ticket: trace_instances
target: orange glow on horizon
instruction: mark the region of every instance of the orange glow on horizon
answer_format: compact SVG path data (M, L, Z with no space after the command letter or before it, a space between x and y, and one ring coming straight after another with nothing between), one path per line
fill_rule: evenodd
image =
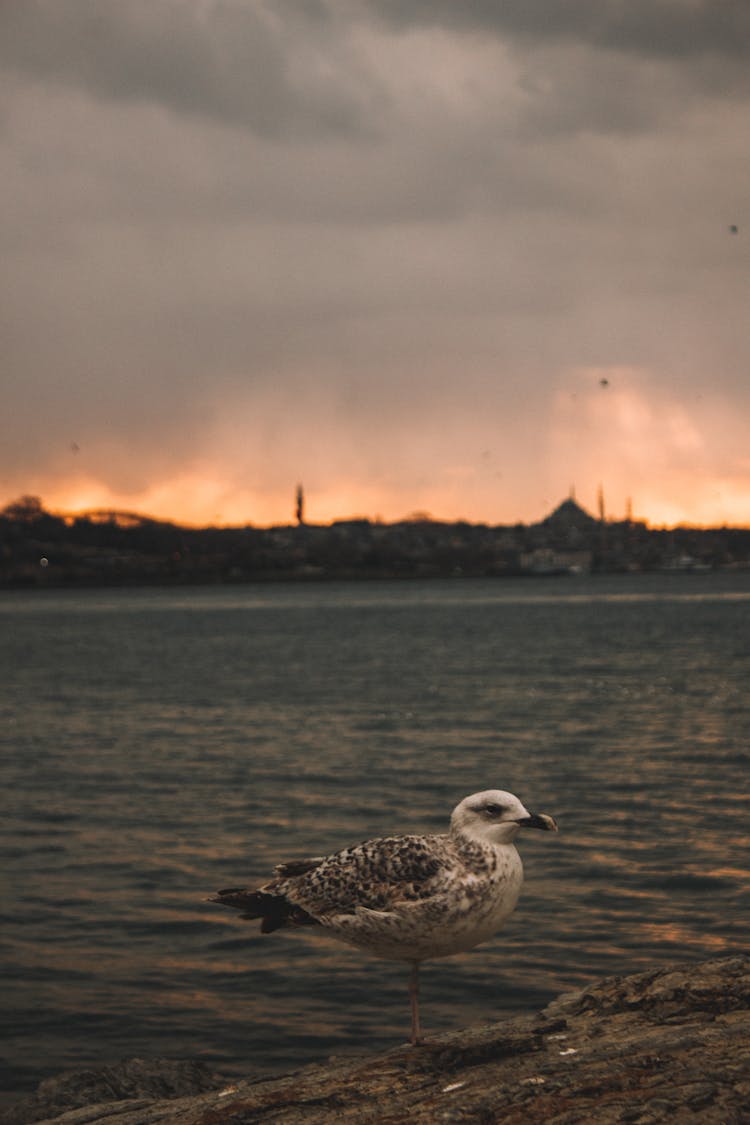
M45 510L66 516L101 510L129 512L190 527L219 526L281 526L295 523L295 481L290 480L285 488L259 492L233 487L231 482L198 473L186 473L135 493L119 492L98 481L78 478L70 481L37 479L31 487L6 494L0 506L13 502L23 494L39 495ZM415 495L381 485L343 481L305 490L305 522L325 525L340 520L360 518L391 523L423 514L441 522L465 521L493 525L531 524L542 519L569 495L569 487L562 484L558 492L510 501L503 494L496 497L467 488L472 499L462 504L460 487L436 485ZM632 496L632 517L654 528L679 526L712 527L750 527L750 486L738 481L705 481L698 490L689 481L681 495L667 496L653 484ZM607 520L625 519L629 493L626 486L610 490L604 481ZM597 489L589 489L590 495L576 489L575 500L592 515L598 515Z
M654 369L614 366L566 367L550 375L542 390L505 406L501 393L478 404L471 396L445 393L389 413L348 412L323 392L302 398L298 409L290 411L286 391L255 401L239 393L216 406L215 414L178 435L166 430L163 442L93 429L42 449L38 462L3 474L0 506L24 495L38 495L47 510L68 514L101 509L125 511L191 526L276 526L296 523L296 484L304 486L306 523L323 525L353 517L393 523L420 511L439 521L511 526L541 521L575 488L576 499L593 517L599 514L598 490L603 489L605 516L611 521L631 517L655 527L750 527L750 472L745 417L732 399L707 381L698 391Z
M24 494L40 496L46 509L67 515L100 509L125 511L190 526L275 526L295 524L297 482L304 487L306 523L323 525L353 517L393 523L421 511L442 522L465 521L493 525L531 524L544 518L575 488L576 499L593 516L599 515L598 489L603 488L605 515L611 521L631 516L653 527L750 527L750 459L747 455L743 420L731 403L707 392L694 400L680 395L656 374L636 367L585 367L563 371L542 411L519 416L497 431L492 414L441 414L402 424L385 435L332 422L326 411L273 431L275 439L249 440L244 409L225 410L201 439L203 446L187 461L170 461L169 450L148 450L143 457L93 438L76 449L73 466L68 448L24 479L4 479L5 504Z

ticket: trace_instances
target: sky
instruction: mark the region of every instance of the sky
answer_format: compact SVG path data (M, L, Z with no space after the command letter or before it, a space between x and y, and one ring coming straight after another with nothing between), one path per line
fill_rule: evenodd
M287 523L294 519L295 488L301 481L310 523L358 516L394 520L416 513L495 524L539 520L571 492L594 513L600 485L610 517L631 513L654 524L750 524L750 381L748 368L750 248L750 4L745 0L66 0L2 0L0 21L0 506L28 493L54 512L113 507L194 524Z

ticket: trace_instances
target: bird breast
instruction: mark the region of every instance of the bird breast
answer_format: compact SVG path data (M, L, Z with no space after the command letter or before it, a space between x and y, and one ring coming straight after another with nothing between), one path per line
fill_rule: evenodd
M388 959L411 961L431 960L470 950L492 936L503 924L516 906L523 881L523 871L520 857L513 845L492 847L486 845L482 848L495 854L485 856L484 864L473 863L474 870L458 871L428 898L395 903L387 910L374 910L360 906L354 912L319 917L323 927L340 940L368 950L371 954ZM481 874L476 871L480 866L485 868Z

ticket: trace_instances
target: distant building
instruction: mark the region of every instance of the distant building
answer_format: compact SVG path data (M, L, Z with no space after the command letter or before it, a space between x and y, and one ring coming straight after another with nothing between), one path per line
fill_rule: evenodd
M304 492L302 484L298 484L296 490L296 494L295 511L297 523L300 525L304 523Z
M578 532L583 533L591 531L600 522L592 516L572 497L565 500L536 526L544 529L548 532L565 536Z
M583 574L590 572L592 567L592 551L585 549L576 550L568 549L554 549L550 547L536 547L534 550L520 553L519 564L521 572L526 574L539 575Z

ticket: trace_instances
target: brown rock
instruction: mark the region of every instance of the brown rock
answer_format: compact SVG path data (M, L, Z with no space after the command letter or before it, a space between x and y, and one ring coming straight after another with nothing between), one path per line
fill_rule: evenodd
M232 1084L184 1097L131 1097L79 1108L46 1119L61 1125L107 1122L111 1125L244 1125L261 1122L314 1125L335 1121L377 1125L432 1125L465 1122L511 1125L561 1125L670 1122L674 1125L739 1125L750 1120L750 958L740 955L689 965L677 965L628 977L608 978L579 992L560 997L539 1014L443 1035L422 1048L401 1047L379 1057L331 1061L285 1076ZM5 1116L0 1121L18 1125L40 1120L39 1116Z

